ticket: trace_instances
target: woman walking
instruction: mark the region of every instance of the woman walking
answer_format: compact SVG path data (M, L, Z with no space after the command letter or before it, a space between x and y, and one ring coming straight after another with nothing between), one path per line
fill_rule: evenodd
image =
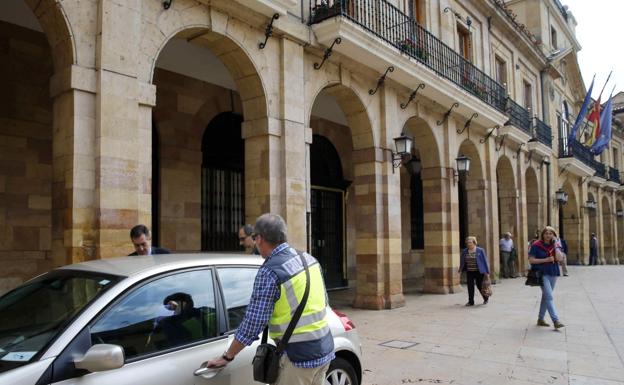
M474 291L475 282L480 293L481 293L482 285L484 277L489 275L489 268L487 262L487 257L484 249L477 246L477 239L473 236L468 236L465 240L466 248L461 252L459 272L466 271L467 276L468 296L468 303L464 306L474 306ZM487 304L489 299L489 298L482 295L484 299L483 304Z
M550 326L544 319L547 310L557 330L565 325L560 322L554 305L553 293L557 278L560 274L559 267L559 253L556 253L556 241L557 235L555 229L547 225L541 232L540 239L532 244L529 253L529 261L532 270L538 270L542 272L542 283L541 287L542 293L537 325L546 327Z

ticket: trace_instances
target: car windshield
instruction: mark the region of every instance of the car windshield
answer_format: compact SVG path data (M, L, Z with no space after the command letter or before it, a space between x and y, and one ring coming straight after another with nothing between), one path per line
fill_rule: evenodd
M66 270L56 270L34 279L0 297L0 373L28 363L36 357L71 321L78 314L97 297L117 283L122 277L80 271Z

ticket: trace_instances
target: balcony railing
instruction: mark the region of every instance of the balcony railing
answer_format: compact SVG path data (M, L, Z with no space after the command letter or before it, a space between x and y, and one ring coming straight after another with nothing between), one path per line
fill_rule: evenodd
M609 173L608 180L616 183L621 184L620 173L618 169L614 168L609 166L608 171Z
M505 111L507 97L504 87L498 83L420 25L412 18L385 0L310 0L310 24L315 24L332 17L344 17L365 29L405 54L416 60L432 70L440 76L449 80L458 86L500 111Z
M507 113L509 117L509 122L532 136L531 129L531 117L529 111L525 109L520 105L511 99L509 99L508 102Z
M567 138L559 138L559 157L562 158L573 157L580 160L595 171L595 175L606 179L607 177L605 165L594 159L594 154L585 146L575 139L571 142L568 142Z
M552 148L552 132L551 127L539 119L535 117L534 135L537 140L542 143L551 148Z

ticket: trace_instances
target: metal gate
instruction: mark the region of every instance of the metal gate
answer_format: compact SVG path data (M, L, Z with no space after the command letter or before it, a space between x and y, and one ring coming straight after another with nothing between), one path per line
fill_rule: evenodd
M244 225L244 188L243 173L239 171L202 167L202 174L202 228L202 250L211 251L231 251L240 249L238 241L238 229Z
M319 261L322 268L327 289L333 289L347 286L345 260L344 194L342 190L314 186L311 190L311 252Z
M207 251L241 251L238 239L238 229L244 225L245 218L244 165L244 142L241 137L241 130L242 116L229 112L218 115L210 122L203 135L202 142L201 220L202 224L201 242L202 250Z

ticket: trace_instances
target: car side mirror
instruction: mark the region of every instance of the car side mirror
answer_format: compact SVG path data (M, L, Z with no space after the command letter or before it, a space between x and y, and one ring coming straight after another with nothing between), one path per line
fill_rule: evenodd
M83 369L92 372L98 372L121 368L124 364L125 358L123 348L117 345L109 344L96 344L91 347L83 356L74 360L74 364L77 369Z

